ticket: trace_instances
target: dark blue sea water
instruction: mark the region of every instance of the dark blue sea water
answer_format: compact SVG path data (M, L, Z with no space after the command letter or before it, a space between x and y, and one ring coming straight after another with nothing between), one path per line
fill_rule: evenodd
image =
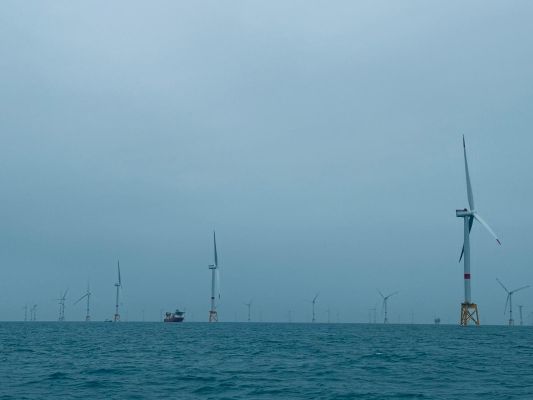
M533 327L476 327L405 325L322 324L189 323L177 324L149 323L86 323L28 322L24 323L0 323L0 399L48 399L57 398L80 399L157 399L168 398L191 399L480 399L533 399Z

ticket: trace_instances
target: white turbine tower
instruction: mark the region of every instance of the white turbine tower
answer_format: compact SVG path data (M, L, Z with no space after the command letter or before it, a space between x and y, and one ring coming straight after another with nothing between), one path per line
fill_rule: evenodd
M512 295L517 292L519 291L530 287L530 285L528 285L509 291L497 277L496 279L498 282L507 293L507 297L505 306L504 311L504 315L507 311L508 306L509 304L509 326L513 326L514 325L514 321L512 313L513 312L512 301Z
M523 326L523 315L522 313L523 309L523 305L518 305L519 309L520 322L520 326Z
M220 291L219 273L218 268L218 260L216 242L216 234L214 230L213 232L214 256L214 263L208 266L212 273L211 294L211 308L209 312L209 322L218 322L218 314L216 308L216 303L215 294L216 290ZM218 294L218 299L220 299L220 292Z
M384 324L387 324L388 322L388 299L393 296L399 293L398 291L392 293L386 296L383 295L381 291L378 290L378 291L381 296L383 300L382 305L382 312L384 315Z
M90 288L89 284L88 284L86 293L75 302L74 305L75 305L81 301L82 299L86 298L86 314L85 321L90 321L90 297L92 293L90 292Z
M468 201L470 209L456 210L456 216L464 219L464 243L459 262L463 259L464 263L464 289L465 297L464 301L461 305L461 315L460 324L465 327L470 320L479 326L479 318L477 304L471 302L471 284L470 261L470 232L475 219L496 239L497 243L502 245L494 232L475 210L472 188L470 179L466 151L465 140L463 135L463 142L464 158Z
M114 286L116 287L116 299L115 312L113 320L115 322L119 322L120 320L119 307L119 291L122 287L121 280L120 266L119 261L118 259L117 261L118 281L116 282Z

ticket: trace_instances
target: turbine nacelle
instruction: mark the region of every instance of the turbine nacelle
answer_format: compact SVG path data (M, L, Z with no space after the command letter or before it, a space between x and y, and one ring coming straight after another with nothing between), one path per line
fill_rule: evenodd
M474 216L475 212L473 211L469 211L469 210L465 208L465 209L456 210L456 217L458 217L462 218Z

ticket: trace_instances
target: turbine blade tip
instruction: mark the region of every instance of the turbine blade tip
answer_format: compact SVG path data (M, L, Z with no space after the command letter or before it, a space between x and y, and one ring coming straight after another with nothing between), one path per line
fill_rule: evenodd
M501 243L499 239L496 239L496 240L499 245L501 245Z

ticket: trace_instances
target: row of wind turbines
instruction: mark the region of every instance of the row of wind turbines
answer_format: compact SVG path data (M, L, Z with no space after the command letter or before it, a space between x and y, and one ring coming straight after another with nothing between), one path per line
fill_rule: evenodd
M471 267L470 258L471 254L470 235L474 221L479 222L496 241L498 245L502 245L499 238L488 224L480 215L475 208L474 199L468 164L465 139L463 135L463 150L466 181L467 197L469 208L460 209L456 210L456 217L463 218L463 231L464 241L458 262L463 261L464 269L464 300L461 304L460 311L460 325L465 326L471 323L476 325L480 324L478 305L472 301L471 284ZM208 322L218 322L218 303L220 299L220 288L219 265L215 232L213 232L213 264L208 265L211 275L211 289L210 306ZM512 300L515 293L530 287L529 285L523 286L511 291L498 279L496 280L506 292L507 296L504 314L509 310L509 325L514 325ZM112 321L116 322L120 321L119 300L122 285L120 269L120 263L117 262L118 279L116 283L115 310ZM382 312L384 316L384 323L388 323L388 300L399 292L393 292L387 295L378 290L382 300ZM88 284L86 293L73 304L77 304L84 299L86 300L86 321L90 321L90 304L91 292ZM59 321L65 321L65 306L68 289L58 298L59 304ZM319 295L317 293L311 301L312 307L312 322L316 321L315 307ZM37 304L30 309L30 320L36 320ZM248 307L248 321L251 321L251 313L252 299L248 303L243 304ZM25 306L25 320L27 320L28 307ZM523 306L519 306L521 315Z
M106 320L108 321L119 322L120 318L119 307L120 291L122 288L122 284L120 268L120 262L117 260L117 266L118 280L114 285L116 289L115 304L115 312L112 320ZM90 302L92 293L90 288L90 284L88 282L86 292L72 304L75 305L85 299L86 303L86 310L85 321L91 321L90 306ZM57 299L59 306L59 312L58 321L65 321L65 312L67 297L69 290L68 287ZM37 305L35 304L30 308L26 305L24 308L25 312L24 321L37 321ZM28 320L28 310L31 313Z
M459 262L463 261L464 271L464 300L461 304L460 311L460 325L467 326L470 322L478 326L480 325L479 313L477 304L472 301L471 284L471 257L470 235L474 221L478 221L496 241L499 246L501 242L493 230L475 209L474 199L468 164L465 139L463 134L463 151L466 181L467 197L469 208L460 209L456 210L456 217L463 218L463 223L464 227L463 231L464 239L463 246L459 258ZM208 265L212 272L211 291L211 308L209 312L209 322L218 322L217 304L215 296L215 287L219 285L218 270L219 269L215 233L213 233L214 249L214 264ZM529 285L512 290L508 290L498 278L499 283L507 293L507 298L504 313L509 309L509 325L514 325L512 301L512 296L517 292L530 287ZM388 300L399 292L395 292L385 295L378 290L379 293L382 298L382 311L384 315L384 323L388 323ZM316 321L315 307L318 296L318 294L310 301L312 304L312 322ZM250 320L250 313L251 301L245 304L248 308L248 320ZM220 299L220 290L217 297ZM520 306L520 314L522 311L522 306Z

